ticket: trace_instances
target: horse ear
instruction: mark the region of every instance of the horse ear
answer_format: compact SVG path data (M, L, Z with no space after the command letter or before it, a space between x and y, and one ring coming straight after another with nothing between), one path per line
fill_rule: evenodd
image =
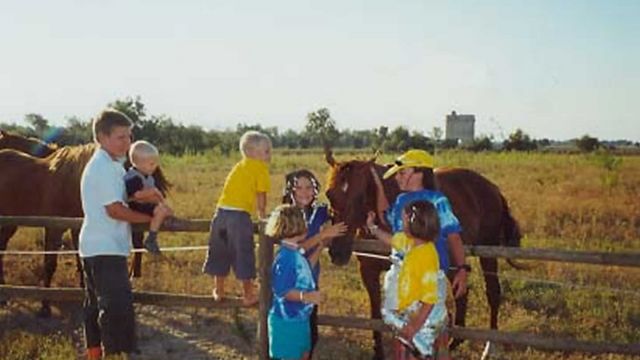
M377 149L374 153L374 155L367 161L374 163L381 154L381 153L380 149Z
M336 161L333 155L333 153L329 145L328 144L324 144L325 159L329 165L333 167L334 166L336 165Z

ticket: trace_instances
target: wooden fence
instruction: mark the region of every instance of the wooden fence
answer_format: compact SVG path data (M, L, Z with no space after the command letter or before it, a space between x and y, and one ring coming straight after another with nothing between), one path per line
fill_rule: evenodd
M489 341L552 351L575 351L591 353L615 353L633 355L640 355L640 343L626 344L591 342L565 338L551 338L529 333L463 328L451 328L451 334L456 337L474 341ZM634 267L640 267L640 253L577 252L560 250L477 246L465 246L466 253L471 256L496 257L512 259L552 261ZM271 300L271 267L273 259L273 243L264 236L263 223L257 223L254 228L259 235L258 275L260 286L258 337L258 351L261 359L268 359L267 315ZM210 296L183 295L152 292L134 292L134 301L141 303L165 306L187 306L213 308L240 307L239 301L214 302ZM83 296L82 290L75 288L51 289L35 287L0 285L0 296L34 299L34 300L47 299L54 301L80 301ZM77 218L35 217L0 217L0 226L9 225L35 227L80 228L82 219ZM375 319L320 315L318 319L319 325L381 331L390 331L381 320ZM209 230L209 220L172 220L163 225L163 231L190 232L204 232ZM354 243L354 251L378 254L388 254L389 248L374 240L359 240Z

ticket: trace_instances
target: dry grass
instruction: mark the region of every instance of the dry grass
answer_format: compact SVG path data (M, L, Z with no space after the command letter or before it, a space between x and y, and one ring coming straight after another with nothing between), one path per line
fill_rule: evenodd
M499 185L509 201L524 233L523 246L580 250L617 251L637 251L640 247L640 157L624 157L619 165L612 166L608 155L567 155L528 153L472 154L460 152L438 153L437 163L475 169ZM576 337L580 339L619 342L640 342L640 294L637 290L640 272L636 269L536 262L529 272L514 271L503 265L501 272L506 277L501 279L505 295L500 318L500 329ZM188 218L209 218L227 172L238 158L226 158L210 154L204 156L164 157L163 163L169 178L176 184L169 198L178 216ZM167 254L166 259L145 259L144 276L134 286L139 289L182 293L209 294L212 281L200 272L205 255L200 252ZM319 308L322 314L368 316L368 301L354 261L342 269L332 266L324 254L321 284L329 300ZM351 358L371 358L372 343L368 332L323 327L317 359ZM72 344L68 334L60 334L44 342L37 333L26 332L18 326L6 331L6 312L0 319L3 324L0 358L24 359L1 351L18 343L41 350L39 358L56 358L51 351L64 354ZM272 191L269 195L270 208L279 202L284 173L300 167L308 167L322 178L327 168L319 152L277 151L272 166ZM37 284L42 268L41 259L6 257L7 282L13 284ZM484 328L488 323L488 308L484 297L483 280L475 271L471 277L469 326ZM590 357L582 354L546 353L516 348L507 350L502 357L510 359L623 359L619 356ZM229 336L253 338L252 310L243 310L241 322L228 314L213 322L232 329L243 323L245 330L230 331ZM42 249L41 231L21 229L10 245L10 249ZM163 234L159 235L162 246L206 244L207 234ZM76 284L74 259L67 257L60 262L53 286L70 286ZM484 344L465 343L457 354L459 358L478 358ZM353 152L336 156L343 159L352 158ZM547 282L528 281L522 278L542 279ZM229 349L228 358L240 356ZM472 265L479 270L477 259L471 259ZM225 358L223 349L214 356ZM237 285L233 290L239 294Z

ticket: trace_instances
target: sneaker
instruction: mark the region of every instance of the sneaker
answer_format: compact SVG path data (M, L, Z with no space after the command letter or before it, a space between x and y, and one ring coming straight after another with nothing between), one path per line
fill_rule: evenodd
M157 242L157 238L149 236L145 239L144 243L144 247L147 251L151 253L151 254L158 255L162 252L161 251Z

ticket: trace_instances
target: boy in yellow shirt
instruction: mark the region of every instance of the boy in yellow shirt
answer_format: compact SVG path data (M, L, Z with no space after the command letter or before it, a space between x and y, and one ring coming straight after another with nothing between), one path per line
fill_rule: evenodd
M251 306L257 303L253 282L256 276L252 215L257 211L259 218L265 218L266 200L266 195L270 188L269 165L271 158L271 141L268 136L256 131L248 131L242 135L239 145L243 158L232 169L226 178L222 193L219 198L211 225L209 241L209 248L203 271L214 277L214 287L212 295L217 300L221 300L225 293L224 286L231 267L233 268L236 278L242 282L243 288L243 306Z

